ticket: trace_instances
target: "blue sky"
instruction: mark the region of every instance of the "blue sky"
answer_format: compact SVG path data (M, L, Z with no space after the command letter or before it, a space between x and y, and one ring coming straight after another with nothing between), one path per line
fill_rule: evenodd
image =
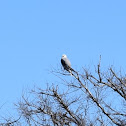
M106 67L112 65L119 71L121 67L126 72L126 60L125 56L126 52L126 1L110 0L103 1L99 0L91 0L87 1L81 0L78 1L74 0L27 0L10 0L12 1L7 0L3 1L0 1L0 86L1 84L0 93L0 106L4 104L4 105L0 111L7 110L11 111L11 105L18 100L21 96L23 91L31 88L35 85L45 89L47 81L48 83L55 82L57 78L49 72L50 69L60 67L60 59L62 54L66 54L71 61L73 68L79 70L83 67L88 66L93 66L97 64L99 60L99 56L102 55L102 63L103 67Z

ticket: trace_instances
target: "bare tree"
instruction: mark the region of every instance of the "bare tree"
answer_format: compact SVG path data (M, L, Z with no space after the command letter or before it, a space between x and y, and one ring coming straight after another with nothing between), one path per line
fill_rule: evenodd
M1 123L1 125L16 125L16 123L21 125L24 120L27 125L32 126L30 125L50 126L54 125L55 126L96 126L98 125L105 126L109 125L114 126L126 126L126 77L120 73L115 72L111 66L107 71L102 71L100 61L95 70L94 74L83 68L83 73L81 74L76 71L72 73L72 76L69 75L69 79L67 74L63 72L54 70L53 73L61 79L63 83L64 89L61 89L60 86L62 84L47 86L46 90L39 88L34 89L30 93L30 97L22 96L22 99L16 104L20 117L19 119L10 121L6 123Z

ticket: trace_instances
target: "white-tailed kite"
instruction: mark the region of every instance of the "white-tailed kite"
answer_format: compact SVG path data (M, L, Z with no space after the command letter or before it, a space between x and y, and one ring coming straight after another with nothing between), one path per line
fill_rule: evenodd
M65 54L63 54L61 59L61 63L64 69L67 70L72 76L72 71L76 72L71 68L71 64L69 60Z

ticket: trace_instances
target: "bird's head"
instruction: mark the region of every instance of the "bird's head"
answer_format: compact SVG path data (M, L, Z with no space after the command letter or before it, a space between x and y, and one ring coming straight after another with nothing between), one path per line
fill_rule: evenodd
M62 58L66 58L68 57L64 54L63 53Z

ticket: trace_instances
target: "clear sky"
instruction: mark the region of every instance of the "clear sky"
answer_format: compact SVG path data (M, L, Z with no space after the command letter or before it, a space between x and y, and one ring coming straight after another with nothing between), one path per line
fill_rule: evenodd
M102 57L102 63L103 67L106 67L112 65L116 68L117 72L121 68L126 72L126 1L124 0L119 1L119 0L76 0L1 0L0 3L0 87L0 106L4 105L0 111L7 110L11 113L11 104L19 100L24 90L29 89L36 85L42 88L45 88L47 82L51 83L56 81L57 78L48 71L54 67L55 69L60 68L60 59L62 54L66 54L71 61L73 68L74 68L80 71L82 67L95 65L98 63L100 54Z

